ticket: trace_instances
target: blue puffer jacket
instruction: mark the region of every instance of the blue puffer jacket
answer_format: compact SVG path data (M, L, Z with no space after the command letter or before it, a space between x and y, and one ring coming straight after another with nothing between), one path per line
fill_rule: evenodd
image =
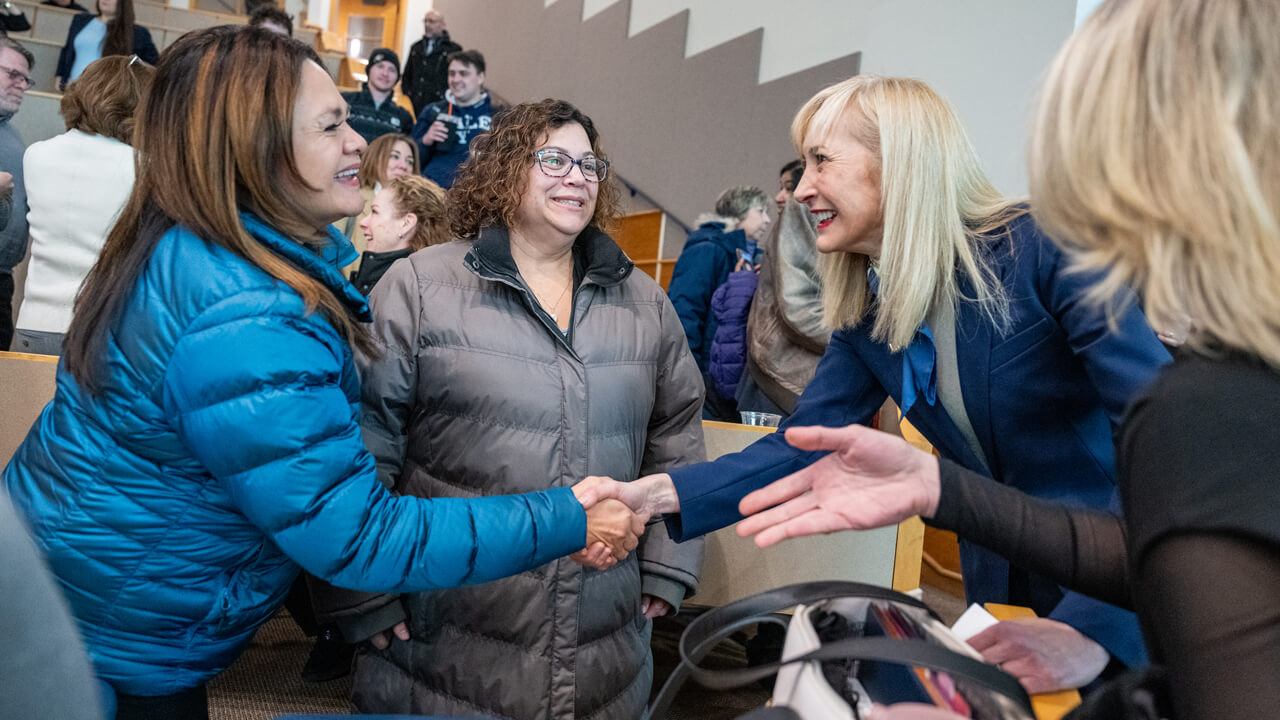
M704 377L708 370L711 344L717 324L711 311L711 298L716 289L725 282L738 261L737 250L746 248L746 235L741 229L726 233L722 222L706 222L690 234L674 268L668 290L668 295L681 322L692 353Z
M712 310L718 325L711 346L708 373L721 396L728 398L736 397L738 385L746 366L747 354L747 327L749 314L758 283L758 273L752 269L731 272L726 282L715 291L712 300Z
M5 484L33 531L72 607L99 675L119 692L156 696L195 686L226 667L281 601L300 566L334 584L358 589L413 591L486 581L531 569L584 546L585 514L569 488L478 500L392 497L376 479L374 462L361 441L358 380L348 345L320 312L308 312L300 295L237 255L177 227L162 237L107 341L102 392L90 396L60 364L55 395L3 474ZM358 314L368 317L365 300L335 269L352 260L355 252L339 234L319 256L246 215L244 225L263 245L333 289Z

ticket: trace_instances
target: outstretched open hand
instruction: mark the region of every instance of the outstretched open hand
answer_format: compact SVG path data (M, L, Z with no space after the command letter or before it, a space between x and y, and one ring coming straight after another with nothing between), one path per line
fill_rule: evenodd
M788 538L850 530L870 529L893 524L915 515L931 516L936 509L939 495L939 471L936 459L895 436L858 425L843 428L797 427L786 430L786 440L798 449L834 451L817 462L744 497L738 508L746 518L738 527L739 536L755 535L756 545L766 547Z

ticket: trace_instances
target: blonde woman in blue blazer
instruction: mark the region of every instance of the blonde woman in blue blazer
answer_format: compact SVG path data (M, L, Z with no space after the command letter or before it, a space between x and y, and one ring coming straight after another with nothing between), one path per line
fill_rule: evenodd
M1062 253L1043 235L1024 206L1002 197L989 183L951 107L926 85L914 80L859 75L819 93L799 111L791 132L807 166L795 195L816 219L823 274L825 321L836 330L815 376L785 426L867 424L888 397L946 458L1032 495L1100 509L1113 504L1117 477L1112 435L1129 401L1170 358L1135 303L1129 303L1110 327L1104 312L1083 301L1093 277L1069 273ZM977 639L990 655L1018 647L1016 660L1004 663L1032 691L1087 685L1109 669L1145 664L1146 656L1136 618L1127 611L1061 589L1047 579L1023 571L980 546L960 542L967 597L972 602L1011 602L1035 608L1042 620L998 625ZM668 513L673 538L695 537L741 520L738 503L748 493L814 462L821 454L795 450L778 432L734 455L643 479L625 492L646 492L649 509Z

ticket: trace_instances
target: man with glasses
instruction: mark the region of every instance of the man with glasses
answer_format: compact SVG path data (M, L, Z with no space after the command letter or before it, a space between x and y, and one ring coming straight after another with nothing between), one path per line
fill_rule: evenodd
M479 51L467 50L449 55L448 72L449 89L443 98L428 105L419 115L411 136L419 143L424 176L446 189L451 187L458 166L468 158L471 141L477 136L488 131L495 110L484 87L485 79L485 59Z
M415 117L419 116L429 104L441 99L447 87L448 56L463 49L456 43L452 42L446 28L445 17L436 10L429 10L424 17L424 36L411 46L401 81L402 90L412 103Z
M12 123L13 116L18 112L26 91L32 84L30 73L33 62L33 55L17 41L6 36L0 36L0 171L12 175L12 189L9 196L10 212L8 223L0 233L0 350L8 350L14 331L12 305L14 287L13 268L24 258L28 236L27 211L22 162L26 146L19 133Z

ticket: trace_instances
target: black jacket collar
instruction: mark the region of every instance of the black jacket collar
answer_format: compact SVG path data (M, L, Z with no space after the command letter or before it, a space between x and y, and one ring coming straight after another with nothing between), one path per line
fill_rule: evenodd
M576 239L573 247L575 266L582 279L603 287L615 286L625 280L634 269L634 265L608 235L594 226L588 226ZM482 228L465 258L468 267L482 277L496 279L500 276L519 278L519 272L510 250L510 236L507 228L496 225Z

